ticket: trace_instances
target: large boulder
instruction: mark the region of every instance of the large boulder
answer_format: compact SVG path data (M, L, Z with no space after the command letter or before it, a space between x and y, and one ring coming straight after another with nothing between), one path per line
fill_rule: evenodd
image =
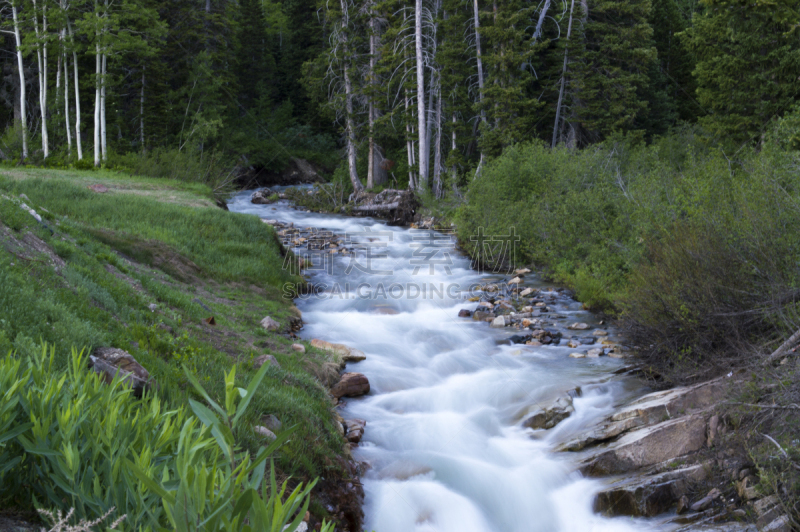
M104 379L107 384L111 382L115 375L119 374L123 381L130 386L137 397L141 397L144 391L150 388L151 377L148 371L136 361L134 357L124 350L110 347L101 347L94 350L89 359L89 366Z
M333 386L330 391L335 398L348 397L355 397L367 394L370 390L370 385L367 377L360 373L344 373L338 383Z
M700 450L706 443L706 417L701 415L690 415L660 423L628 433L593 456L585 460L580 469L582 473L588 476L601 476L627 473L641 468L650 466Z

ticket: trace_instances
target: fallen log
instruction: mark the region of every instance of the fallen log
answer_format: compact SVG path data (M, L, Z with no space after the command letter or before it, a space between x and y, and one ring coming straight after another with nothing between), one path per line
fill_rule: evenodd
M399 206L399 202L396 202L388 204L370 204L353 207L353 211L388 211L397 209Z

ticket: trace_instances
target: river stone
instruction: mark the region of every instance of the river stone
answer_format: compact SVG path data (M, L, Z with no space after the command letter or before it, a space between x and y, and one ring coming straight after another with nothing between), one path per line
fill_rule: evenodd
M256 204L270 204L273 202L270 198L274 193L269 189L262 189L255 192L251 195L251 203Z
M478 321L484 321L495 318L495 313L491 312L477 310L472 314L472 319Z
M111 383L114 377L118 372L124 383L132 387L135 397L141 397L144 391L150 389L151 378L149 372L137 362L135 358L127 352L121 349L109 347L101 347L94 350L89 359L89 366L107 383Z
M531 272L531 270L527 268L523 268L515 270L515 275L523 276Z
M280 324L269 316L264 317L260 323L263 328L269 331L276 331L280 329Z
M468 318L472 316L472 311L471 311L467 309L461 309L458 314L458 317L463 318Z
M265 354L258 357L254 360L253 365L255 369L260 369L265 363L271 366L274 366L280 369L280 365L276 358L272 355Z
M361 351L343 344L333 343L317 339L311 339L311 346L326 351L333 353L339 356L342 362L359 362L366 359L366 355Z
M703 415L690 415L660 423L628 433L593 456L585 460L580 469L582 473L588 476L600 476L620 474L656 464L700 450L704 446L706 438L706 422Z
M722 495L719 489L713 488L707 495L698 501L691 505L691 510L694 511L699 512L703 511L707 509L713 504L714 500L718 499Z
M574 413L574 408L572 404L572 399L569 395L565 397L560 397L550 406L542 409L527 418L523 422L523 426L533 429L550 429Z
M365 429L366 421L362 419L351 419L344 422L346 431L345 438L352 443L359 443L363 436Z
M369 393L370 387L367 377L360 373L344 373L338 383L331 388L331 393L335 398L348 397L357 397Z
M608 332L604 330L600 329L596 329L592 334L597 337L604 337L608 335Z
M501 315L494 318L490 325L491 327L496 328L502 328L506 326L506 317Z
M567 346L568 347L573 349L577 348L582 344L576 340L572 339L568 341Z
M305 353L305 347L304 345L295 343L291 345L291 349L294 351L302 354Z
M569 354L569 357L574 358L586 358L586 355L582 353L576 352L574 352Z
M602 348L594 348L596 349L592 349L587 352L587 357L593 358L597 358L603 356L604 352Z
M507 282L509 285L516 284L518 284L517 285L522 283L522 279L520 277L516 277Z
M526 288L521 292L520 293L520 297L526 297L535 292L533 288Z
M589 327L589 325L585 323L577 322L568 326L567 328L571 330L587 330Z

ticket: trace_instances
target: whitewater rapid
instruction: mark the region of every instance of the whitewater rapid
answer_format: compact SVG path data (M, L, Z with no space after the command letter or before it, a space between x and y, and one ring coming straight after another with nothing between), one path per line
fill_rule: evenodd
M300 336L347 344L366 353L367 359L347 368L367 375L372 388L368 396L346 400L341 416L367 420L365 434L353 457L370 465L362 480L365 491L365 530L380 532L609 532L668 530L656 520L603 517L592 512L592 501L604 482L579 475L572 453L554 453L554 447L612 412L616 406L647 391L633 378L613 374L625 363L608 357L572 359L567 345L537 347L501 344L517 330L492 329L485 323L457 317L460 309L474 310L478 303L468 301L476 285L509 277L476 272L448 235L388 226L378 220L302 212L282 201L271 205L252 205L249 200L252 190L236 194L228 204L230 210L294 224L297 228L313 227L341 234L370 248L369 257L311 254L316 265L305 272L316 286L322 286L325 292L297 300L305 325ZM579 386L583 394L574 400L575 413L549 431L534 431L520 426L526 414ZM598 328L598 319L574 301L559 296L553 310L567 317L559 323L581 321ZM529 274L524 285L541 288L548 286Z

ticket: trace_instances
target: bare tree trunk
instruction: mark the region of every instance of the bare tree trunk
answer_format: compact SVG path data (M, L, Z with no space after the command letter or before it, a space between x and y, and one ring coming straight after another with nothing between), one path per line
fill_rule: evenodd
M68 149L68 155L71 156L72 144L69 111L69 56L65 51L63 60L64 70L64 104L66 133L66 137Z
M32 0L34 11L34 28L36 39L37 58L39 69L39 92L41 123L41 129L43 156L47 158L49 154L49 142L47 126L47 87L48 83L47 52L47 42L46 44L47 30L46 3L42 5L42 31L40 34L39 27L36 0Z
M363 186L358 177L356 163L356 153L355 136L353 116L353 105L352 84L350 79L347 43L347 35L346 31L348 21L347 8L345 0L341 0L342 14L343 17L342 26L341 38L344 45L344 55L345 59L344 68L346 119L347 153L350 179L355 192L357 193L363 190Z
M373 97L374 96L371 92L369 97L368 114L369 141L368 154L367 181L367 189L371 189L375 186L374 179L375 149L374 136L374 118L375 113ZM376 37L375 33L376 29L375 19L371 16L370 21L370 34L369 38L370 48L369 75L369 84L371 88L374 84L376 60ZM372 11L372 5L369 10Z
M542 31L542 27L551 3L551 0L545 0L544 5L539 15L539 18L534 32L532 38L535 43L541 35Z
M485 111L483 108L484 94L484 78L482 62L482 54L480 38L480 30L479 11L478 0L473 0L474 22L474 26L476 46L476 52L479 88L479 101L481 108L481 121L486 122ZM484 154L481 148L480 155L480 160L474 178L476 178L480 175L484 162Z
M565 86L566 72L568 61L568 47L571 34L573 16L574 0L571 0L570 15L567 34L561 80L556 112L556 116L554 125L551 148L555 148L558 140L558 130L564 93Z
M26 88L24 74L22 50L21 49L21 41L16 3L12 1L11 4L16 48L17 62L20 86L20 115L22 130L22 158L26 160L28 156L27 135L27 121L26 98Z
M443 191L441 171L442 169L442 107L441 88L438 89L437 96L437 102L435 124L436 122L436 133L434 159L433 184L435 198L439 199L443 197Z
M146 154L145 139L144 113L145 97L145 84L146 80L145 75L145 67L143 64L142 68L141 83L140 106L140 141L142 150L142 154Z
M101 92L100 123L101 127L101 153L103 162L107 161L107 132L106 109L106 85L107 63L107 56L104 52L102 56Z
M427 141L425 99L424 68L423 46L422 39L422 0L416 0L415 15L416 64L417 82L418 134L419 150L418 154L419 162L419 177L417 185L418 190L423 191L428 188L428 161L426 157L428 152Z
M101 159L100 144L100 115L101 83L101 59L100 46L99 42L96 42L96 48L95 52L96 58L95 100L94 113L94 164L96 167L100 166Z
M74 76L75 98L76 117L75 126L76 148L77 148L78 160L82 160L83 156L82 150L81 129L80 93L78 63L77 56L77 52L73 50L73 64ZM67 18L67 27L70 38L70 42L74 45L74 40L70 21Z

